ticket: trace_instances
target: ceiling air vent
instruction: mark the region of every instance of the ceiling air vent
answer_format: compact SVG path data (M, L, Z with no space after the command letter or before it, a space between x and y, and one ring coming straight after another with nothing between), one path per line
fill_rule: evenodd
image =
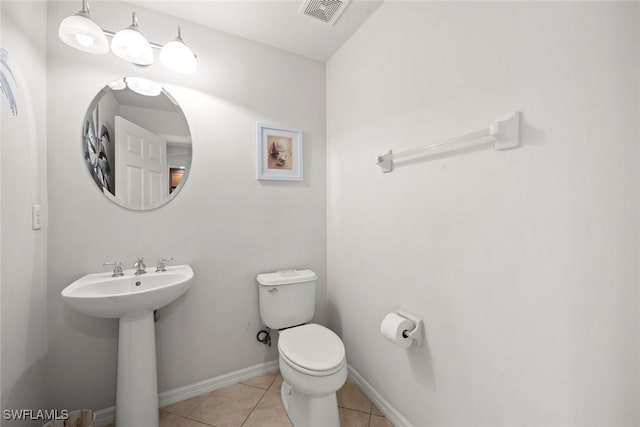
M300 9L299 13L316 19L329 24L334 24L347 6L350 0L305 0Z

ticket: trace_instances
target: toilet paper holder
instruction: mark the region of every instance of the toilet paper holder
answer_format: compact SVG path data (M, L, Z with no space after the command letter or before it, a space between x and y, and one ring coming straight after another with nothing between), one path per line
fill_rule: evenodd
M403 331L403 336L406 338L411 338L414 340L415 344L421 347L423 344L423 334L424 324L422 319L415 315L406 311L398 308L395 312L396 314L409 320L414 323L414 328L410 331Z

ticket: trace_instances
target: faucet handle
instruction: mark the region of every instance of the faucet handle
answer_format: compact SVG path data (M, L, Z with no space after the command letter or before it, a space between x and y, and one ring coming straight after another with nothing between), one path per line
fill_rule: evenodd
M122 262L119 261L115 262L106 262L102 264L106 266L109 265L113 265L114 267L112 277L119 277L124 275L122 268Z
M172 257L170 258L158 258L158 264L156 270L156 272L165 272L166 270L165 264L163 264L167 261L171 261L175 258Z
M144 257L139 257L133 264L133 269L135 270L134 274L136 275L140 275L146 273L146 266L143 261L144 261Z

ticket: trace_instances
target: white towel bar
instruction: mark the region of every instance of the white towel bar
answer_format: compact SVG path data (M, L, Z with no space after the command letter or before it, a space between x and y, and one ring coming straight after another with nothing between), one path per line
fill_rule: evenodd
M492 125L488 128L473 132L454 138L442 141L428 145L394 153L390 150L386 153L377 157L377 164L381 169L383 173L393 172L394 160L401 158L424 154L432 151L436 151L445 146L461 143L468 143L477 144L489 142L493 142L496 150L504 150L518 147L520 144L520 112L516 111L500 117L496 119Z

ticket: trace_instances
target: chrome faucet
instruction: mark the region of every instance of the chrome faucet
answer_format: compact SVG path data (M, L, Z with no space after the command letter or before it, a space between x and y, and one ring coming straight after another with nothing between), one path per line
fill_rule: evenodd
M158 263L155 272L166 272L166 268L164 263L167 261L172 261L173 259L173 257L169 258L158 258Z
M140 257L134 262L133 267L134 271L135 269L135 275L139 275L144 274L146 273L145 269L146 267L143 261L144 257Z
M124 275L122 268L122 264L119 260L118 262L107 262L102 264L105 265L113 265L114 267L113 274L112 272L112 277L119 277Z

